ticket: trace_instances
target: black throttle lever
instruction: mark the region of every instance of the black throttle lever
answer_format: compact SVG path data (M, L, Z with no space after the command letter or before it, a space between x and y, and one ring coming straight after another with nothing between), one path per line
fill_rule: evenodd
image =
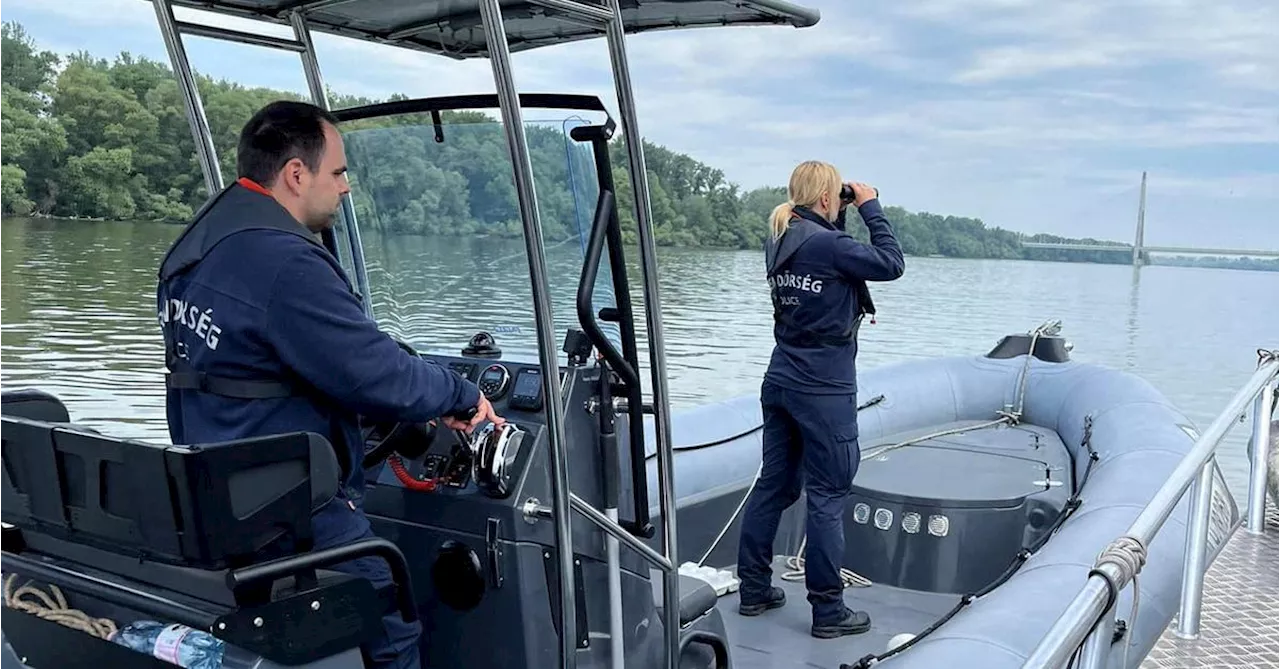
M464 422L469 422L478 412L478 407L474 406L458 411L448 414L448 417Z
M448 414L448 417L468 424L478 413L478 407L473 406L466 409L461 410ZM469 454L471 453L470 442L470 438L466 431L458 429L453 430L458 441L458 445L463 447Z

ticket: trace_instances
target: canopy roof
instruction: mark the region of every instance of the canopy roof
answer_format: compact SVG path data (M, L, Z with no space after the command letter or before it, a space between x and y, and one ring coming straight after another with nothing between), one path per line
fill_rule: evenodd
M488 57L477 0L172 0L171 5L272 22L287 22L291 11L301 9L311 30L457 58ZM804 28L818 23L820 12L781 0L620 0L625 28L628 33L667 29L740 25L790 25ZM515 52L556 44L604 36L603 28L524 0L500 0L510 51ZM580 0L585 4L603 5L602 0Z

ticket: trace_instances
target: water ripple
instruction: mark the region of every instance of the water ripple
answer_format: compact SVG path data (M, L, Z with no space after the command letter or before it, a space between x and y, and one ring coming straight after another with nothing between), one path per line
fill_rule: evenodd
M1050 318L1062 319L1076 359L1114 366L1141 374L1204 427L1254 369L1254 348L1276 346L1280 302L1274 273L1148 266L1138 275L1125 266L908 258L906 275L898 282L871 285L878 309L877 323L861 328L859 369L939 355L962 355L987 351L1004 333L1023 332ZM120 436L164 442L163 351L153 309L156 266L180 226L5 220L2 228L0 291L0 377L5 388L38 387L62 397L78 420ZM365 232L373 301L383 329L425 351L457 353L476 330L494 331L505 356L533 361L538 356L524 243L510 240L387 238ZM677 409L757 391L772 349L772 316L759 252L659 249L664 329L672 405ZM574 301L580 261L576 244L546 245L556 338L577 325ZM639 323L642 371L648 387L647 337L641 309L641 275L632 247L628 276ZM1243 486L1245 428L1233 434L1223 466L1237 491ZM597 281L597 308L610 304L607 274Z

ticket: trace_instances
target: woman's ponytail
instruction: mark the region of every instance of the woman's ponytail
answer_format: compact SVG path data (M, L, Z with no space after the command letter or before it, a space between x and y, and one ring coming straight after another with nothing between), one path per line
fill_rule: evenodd
M783 235L793 214L794 202L790 201L781 204L774 208L770 218L770 228L773 239L776 240Z
M805 161L797 166L793 171L789 182L788 191L789 198L787 202L776 207L770 216L770 228L774 240L780 238L786 230L791 219L796 206L813 207L826 195L833 200L839 197L841 187L840 176L837 170L830 164L818 161Z

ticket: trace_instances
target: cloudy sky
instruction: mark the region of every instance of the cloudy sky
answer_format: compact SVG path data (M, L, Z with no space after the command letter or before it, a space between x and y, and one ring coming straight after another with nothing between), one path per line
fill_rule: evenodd
M1149 244L1276 249L1278 232L1278 13L1276 2L1163 0L917 0L899 3L804 0L823 13L818 26L706 29L638 35L629 42L642 133L649 139L718 167L743 187L784 184L794 163L811 157L831 161L849 178L875 184L886 203L938 213L978 217L994 227L1131 241L1141 172L1149 171L1147 238ZM487 61L455 61L317 34L316 42L326 83L335 90L379 98L395 93L421 96L494 91ZM42 47L65 53L82 49L108 59L123 50L167 61L151 5L143 0L5 0L2 19L22 22ZM515 55L515 76L520 91L595 93L616 109L605 44L597 40ZM243 83L306 91L295 54L188 37L188 51L196 70ZM179 9L180 21L209 16ZM244 28L248 23L214 19L219 24ZM286 28L264 31L287 37Z

